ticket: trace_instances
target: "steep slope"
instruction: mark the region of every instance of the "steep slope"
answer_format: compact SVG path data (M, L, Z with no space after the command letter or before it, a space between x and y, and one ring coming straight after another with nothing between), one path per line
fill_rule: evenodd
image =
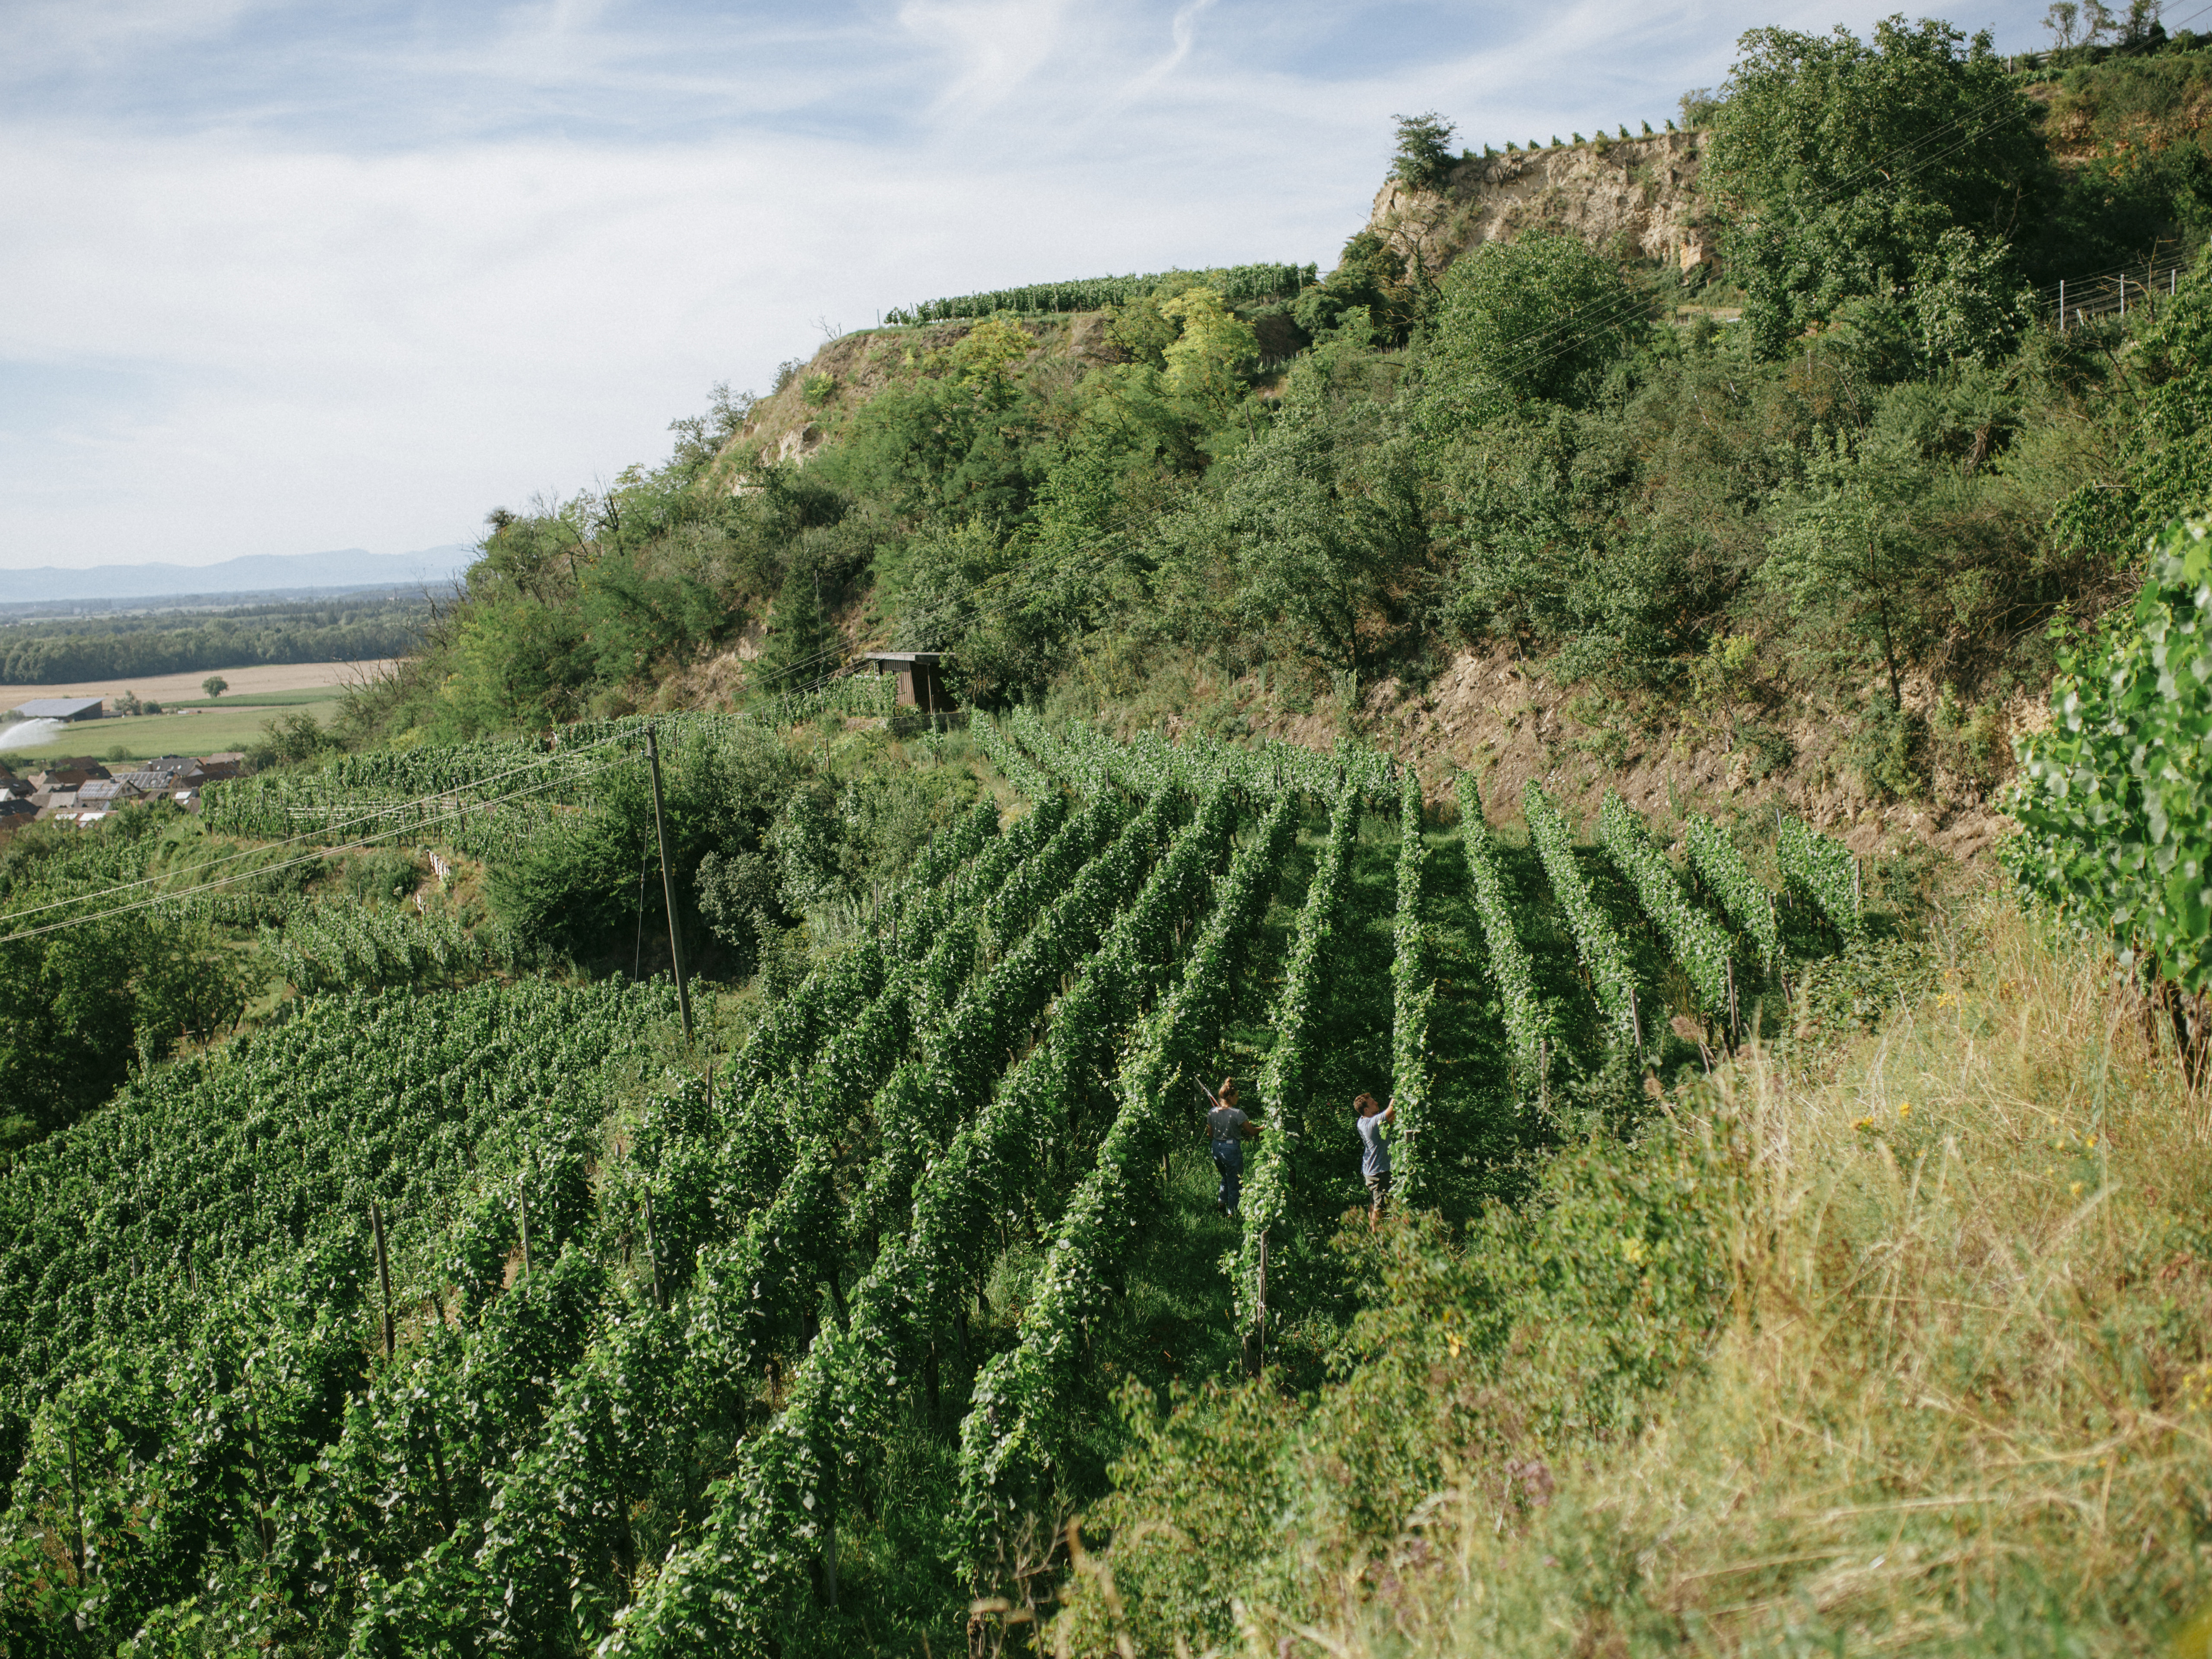
M1622 259L1640 258L1674 263L1686 270L1711 258L1697 186L1700 166L1699 134L1671 132L1636 138L1594 142L1464 160L1453 167L1440 190L1425 189L1389 177L1375 196L1368 227L1407 259L1418 257L1433 274L1485 241L1508 240L1534 224L1545 224L1572 231L1593 246Z

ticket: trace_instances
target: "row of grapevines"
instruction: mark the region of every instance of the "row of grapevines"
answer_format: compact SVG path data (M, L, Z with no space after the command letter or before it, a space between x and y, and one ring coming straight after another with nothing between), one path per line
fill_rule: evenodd
M858 718L890 718L896 706L897 676L889 674L857 672L831 675L818 685L760 696L747 706L747 715L775 728L787 728L830 712Z
M1705 888L1717 896L1731 918L1758 946L1763 964L1771 969L1781 958L1781 943L1778 921L1772 895L1753 874L1732 840L1709 817L1695 813L1684 819L1685 839L1692 867Z
M539 1274L587 1224L600 1127L672 1011L666 989L562 988L532 981L419 998L309 999L287 1023L132 1083L106 1110L29 1150L0 1186L0 1302L15 1339L0 1356L0 1431L14 1479L0 1532L0 1622L11 1644L46 1645L52 1620L80 1618L87 1649L113 1650L158 1610L201 1596L216 1646L251 1645L255 1619L295 1622L325 1604L331 1563L294 1524L311 1503L368 1523L394 1472L330 1461L380 1324L381 1293L364 1212L371 1198L382 1206L397 1314L421 1325L459 1261L465 1299L512 1339L527 1296L499 1292L525 1199ZM559 1375L566 1319L553 1344L522 1340L486 1350L479 1383L504 1373L514 1390L480 1398L447 1431L477 1431L494 1452L448 1462L449 1498L461 1503L507 1432L536 1420L532 1378ZM73 1511L84 1528L86 1568L58 1571L45 1550Z
M881 962L934 949L941 930L956 916L982 902L1061 829L1066 815L1064 802L1045 801L999 836L995 808L985 801L954 831L952 852L963 860L940 883L902 895L894 906L901 919L897 939L874 945L816 967L791 996L770 1010L726 1068L722 1084L726 1097L737 1102L793 1075L810 1061L832 1032L881 989Z
M1162 1155L1188 1117L1180 1096L1212 1053L1233 999L1237 974L1265 912L1296 828L1287 798L1278 799L1260 832L1239 850L1204 930L1194 944L1179 986L1139 1029L1116 1083L1121 1105L1091 1170L1065 1212L1024 1320L1019 1344L992 1359L978 1379L962 1434L960 1471L966 1515L980 1540L1060 1463L1074 1430L1070 1406L1090 1328L1105 1311L1115 1269L1135 1239Z
M1859 881L1856 860L1847 848L1814 831L1800 819L1784 816L1778 828L1777 858L1787 885L1809 897L1844 938L1856 939L1865 933L1859 902Z
M1532 957L1521 939L1515 920L1515 907L1498 859L1496 845L1489 830L1478 784L1472 774L1461 774L1456 787L1462 817L1463 846L1476 909L1483 931L1492 973L1499 990L1504 1023L1517 1062L1531 1072L1541 1065L1547 1043L1556 1037L1552 1012L1537 990Z
M1015 868L982 908L981 918L986 939L996 949L1028 931L1039 914L1064 891L1072 873L1120 830L1129 810L1119 797L1097 796L1068 820L1043 851Z
M1160 751L1169 745L1139 745L1118 743L1086 722L1071 719L1062 737L1066 744L1081 757L1085 765L1110 780L1115 785L1135 795L1147 798L1163 789L1180 785L1201 793L1222 781L1185 776Z
M1012 710L1006 725L1014 738L1042 768L1068 787L1086 797L1112 787L1114 781L1103 760L1088 749L1062 739L1025 704Z
M1358 790L1347 787L1336 794L1327 838L1310 885L1285 969L1283 986L1269 1017L1275 1039L1256 1082L1262 1127L1243 1192L1243 1228L1232 1280L1241 1325L1252 1327L1263 1304L1262 1258L1269 1236L1279 1245L1289 1215L1291 1188L1291 1158L1304 1117L1322 1006L1334 964L1335 943L1356 843L1361 802Z
M1558 806L1533 779L1523 790L1524 813L1534 843L1595 988L1600 1007L1622 1041L1637 1041L1638 1023L1634 976L1623 941L1589 886L1574 854L1572 830Z
M1112 741L1079 721L1071 721L1060 739L1090 772L1102 772L1132 793L1147 794L1171 781L1200 793L1219 783L1231 783L1261 798L1280 790L1299 791L1328 802L1348 787L1371 800L1395 796L1394 763L1382 752L1360 744L1343 744L1329 753L1276 740L1251 745L1195 736L1174 743L1153 732L1139 732L1121 742Z
M747 1441L698 1543L674 1557L617 1629L610 1653L765 1652L773 1643L787 1598L816 1553L832 1547L840 1477L852 1478L860 1456L913 1379L915 1351L974 1288L989 1259L993 1218L1017 1197L1050 1127L1065 1114L1067 1095L1104 1054L1143 982L1139 970L1161 958L1160 937L1189 890L1220 814L1211 806L1185 835L1066 994L1047 1036L951 1139L915 1190L910 1227L887 1240L853 1294L849 1322L824 1328L794 1374L783 1411L764 1432Z
M1417 1201L1426 1179L1425 1159L1431 1084L1428 1048L1429 1022L1435 991L1429 935L1420 919L1420 901L1426 848L1423 833L1424 802L1419 778L1408 769L1401 784L1393 959L1393 1174L1404 1201Z
M981 894L972 893L921 963L891 966L880 992L790 1085L785 1153L749 1200L720 1182L714 1208L752 1214L733 1242L712 1242L720 1224L684 1231L687 1188L702 1184L681 1158L641 1145L602 1189L602 1210L639 1217L648 1190L659 1206L659 1233L642 1238L665 1265L668 1287L691 1286L687 1317L674 1322L641 1308L617 1314L573 1376L556 1386L544 1430L493 1492L471 1570L501 1594L461 1597L478 1616L457 1634L526 1645L567 1635L601 1636L637 1558L624 1529L627 1504L650 1483L702 1408L726 1419L741 1410L742 1385L825 1291L835 1296L839 1260L854 1231L840 1225L836 1173L866 1122L853 1112L910 1041L918 1009L928 1000L941 1006L973 959ZM1145 851L1146 830L1132 829L1120 864L1109 856L1084 870L1040 932L1085 911L1109 908ZM430 1552L416 1564L422 1594L393 1585L378 1598L377 1628L404 1607L468 1586L453 1572L450 1553ZM1022 986L1041 979L1009 963L982 1003L1012 1018ZM1085 827L1032 855L1031 863L1095 839ZM1102 803L1097 822L1110 823L1118 809ZM1152 830L1175 810L1163 802Z
M472 931L451 914L418 915L403 909L379 911L352 905L328 904L301 910L281 929L264 927L261 931L262 949L281 974L303 994L379 986L449 981L496 970L514 970L518 960L516 942L504 927L494 921Z
M977 799L965 814L943 832L933 834L897 891L886 899L884 915L902 913L917 896L934 891L970 860L980 854L1001 829L998 804L987 793Z
M969 730L992 765L1020 794L1032 802L1041 801L1058 791L1051 778L1026 757L991 716L978 710L971 715Z
M1195 285L1209 288L1232 302L1291 298L1317 279L1316 265L1261 264L1202 270L1111 276L1036 284L924 301L884 313L885 325L900 325L989 316L1000 312L1029 314L1087 311L1129 303L1151 295Z
M1009 1042L1042 1008L1070 954L1088 948L1129 894L1176 813L1177 801L1164 799L1127 826L1113 851L1063 879L1061 895L1018 948L964 992L921 1060L892 1073L911 1030L905 1002L884 997L832 1048L836 1067L818 1067L805 1079L793 1121L797 1144L789 1174L715 1269L721 1281L734 1290L751 1356L799 1311L809 1290L836 1272L842 1239L892 1224L907 1200L910 1183L965 1102L988 1091ZM852 1224L844 1224L834 1185L842 1152L863 1136L875 1143L872 1166L854 1197ZM1101 798L1099 818L1112 823L1127 816L1115 798ZM863 1082L877 1083L865 1115L854 1115L855 1100L870 1098Z
M1607 789L1601 803L1599 821L1601 840L1613 862L1629 878L1643 908L1668 943L1707 1012L1725 1012L1729 1006L1732 984L1728 933L1692 901L1680 876L1616 791Z

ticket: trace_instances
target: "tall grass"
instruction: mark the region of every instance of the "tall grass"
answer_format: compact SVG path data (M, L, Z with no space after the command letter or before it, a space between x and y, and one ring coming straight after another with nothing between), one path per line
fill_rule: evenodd
M1315 1527L1287 1553L1255 1534L1255 1569L1233 1600L1234 1650L1273 1654L1978 1651L2147 1652L2185 1632L2212 1593L2212 1172L2204 1100L2191 1095L2109 963L1991 900L1955 941L1937 946L1941 988L1843 1049L1819 1078L1790 1073L1758 1049L1669 1105L1668 1139L1722 1149L1734 1176L1710 1188L1697 1223L1727 1273L1703 1357L1654 1394L1632 1428L1579 1430L1545 1403L1556 1389L1542 1331L1522 1327L1455 1445L1437 1449L1443 1479L1385 1535ZM1313 1432L1285 1448L1280 1484L1296 1508L1281 1536L1337 1509L1318 1494L1361 1485L1365 1474ZM1468 1359L1439 1320L1440 1341L1396 1360L1446 1394ZM1079 1588L1065 1650L1111 1638ZM1326 1399L1310 1420L1342 1420Z

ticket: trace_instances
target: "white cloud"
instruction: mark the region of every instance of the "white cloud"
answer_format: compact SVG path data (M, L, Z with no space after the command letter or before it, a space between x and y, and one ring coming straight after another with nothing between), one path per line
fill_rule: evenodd
M846 15L663 21L635 8L559 0L495 14L471 34L384 31L349 65L343 40L300 35L313 10L143 5L37 13L39 62L93 66L59 102L11 94L0 181L0 565L82 564L155 556L186 562L352 544L392 552L466 538L490 506L579 486L665 452L667 420L698 407L714 380L764 386L777 360L811 349L817 316L863 325L884 308L936 294L1099 271L1273 258L1328 260L1363 217L1389 151L1392 112L1439 107L1477 144L1665 115L1683 87L1719 78L1748 2L1647 13L1588 0L1541 15L1374 13L1372 31L1335 9L1222 0L1118 9L926 0ZM245 67L234 90L157 122L140 103L97 94L197 40ZM320 74L359 102L344 125ZM26 38L18 12L0 47Z

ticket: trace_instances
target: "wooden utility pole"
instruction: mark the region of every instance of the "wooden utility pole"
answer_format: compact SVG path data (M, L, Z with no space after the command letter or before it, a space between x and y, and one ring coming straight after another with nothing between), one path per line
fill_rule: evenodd
M648 723L647 738L656 837L662 873L674 975L687 1047L692 1042L693 1024L682 954L672 872L668 858L663 810L660 772L654 728Z

